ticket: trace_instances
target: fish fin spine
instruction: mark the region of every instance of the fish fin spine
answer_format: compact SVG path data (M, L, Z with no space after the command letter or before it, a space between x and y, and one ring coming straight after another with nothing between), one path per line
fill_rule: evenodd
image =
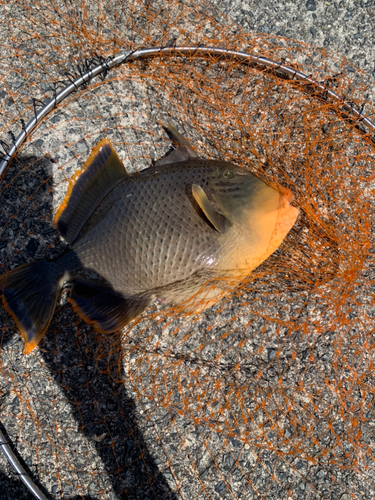
M172 141L176 148L165 155L154 163L155 166L159 166L187 161L193 158L199 158L198 154L194 151L190 144L188 140L184 137L170 124L163 125L163 127Z

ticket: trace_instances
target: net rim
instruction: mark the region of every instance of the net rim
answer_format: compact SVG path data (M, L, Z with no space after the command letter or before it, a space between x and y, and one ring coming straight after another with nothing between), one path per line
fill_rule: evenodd
M260 70L273 71L276 76L279 72L284 78L305 85L306 90L312 87L314 92L318 92L324 100L341 104L342 108L340 112L357 120L356 125L360 132L366 134L366 130L360 129L359 124L363 125L375 133L375 126L374 122L333 90L329 88L325 82L319 82L307 75L290 66L286 65L281 62L276 62L266 57L244 52L214 47L194 46L174 46L170 47L155 47L122 51L108 58L74 80L47 102L24 127L4 156L0 164L0 178L10 162L39 123L68 96L80 87L88 84L93 78L102 74L106 74L109 70L119 66L124 63L129 63L137 60L161 56L181 56L200 57L209 56L218 58L222 60L237 60L241 63L245 63ZM371 137L371 141L375 143L375 139Z
M35 484L29 475L25 470L21 464L17 457L13 451L9 443L0 428L0 446L9 463L12 467L18 477L22 480L25 485L34 496L37 500L47 500L47 498Z

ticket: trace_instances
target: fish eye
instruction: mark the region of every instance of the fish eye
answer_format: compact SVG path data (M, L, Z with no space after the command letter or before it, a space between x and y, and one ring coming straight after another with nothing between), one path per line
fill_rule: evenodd
M230 179L228 178L233 178L235 176L235 172L232 170L225 170L222 175L227 178Z

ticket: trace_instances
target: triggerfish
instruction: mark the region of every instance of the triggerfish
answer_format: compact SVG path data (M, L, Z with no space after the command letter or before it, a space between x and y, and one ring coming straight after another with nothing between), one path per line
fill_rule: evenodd
M170 125L164 127L176 148L142 172L129 174L107 139L99 142L86 162L83 171L69 187L66 197L55 218L55 226L70 248L55 260L41 260L19 266L0 277L4 306L13 317L26 343L25 353L34 349L48 328L64 284L68 282L71 288L69 300L84 320L91 323L98 331L108 333L118 331L139 315L157 299L188 313L199 313L228 293L276 250L296 221L299 210L290 204L294 197L287 188L271 186L250 171L225 161L200 158L184 137Z

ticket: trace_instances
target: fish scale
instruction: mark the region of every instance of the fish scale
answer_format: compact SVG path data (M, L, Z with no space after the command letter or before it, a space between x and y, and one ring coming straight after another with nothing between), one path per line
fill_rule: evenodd
M220 250L221 241L216 232L203 219L198 217L185 192L187 187L198 179L203 185L207 185L210 175L215 175L222 162L212 161L211 165L204 162L196 168L190 168L185 172L173 172L173 165L169 165L138 180L124 179L107 197L103 202L103 210L110 204L113 212L117 214L115 219L111 221L109 230L106 216L98 223L89 221L94 227L72 248L85 268L93 266L93 255L100 253L106 257L99 260L95 258L95 270L103 277L110 282L113 288L127 294L136 294L184 279L202 268L202 260L209 254L215 259ZM184 243L187 239L190 243L188 252ZM117 270L121 268L126 270L120 276ZM152 200L152 205L145 201ZM125 253L118 248L126 249Z
M70 183L66 197L55 218L56 227L69 246L69 250L54 261L43 260L21 266L0 277L4 305L12 315L26 343L25 352L29 352L36 346L47 330L64 283L70 282L71 290L69 300L80 315L98 330L107 333L119 330L139 315L157 298L187 313L199 313L233 289L277 248L293 225L299 210L291 205L292 194L284 188L274 188L250 172L224 161L199 158L186 140L172 126L166 126L167 131L177 147L151 167L137 174L129 175L109 142L105 139L99 142L80 173Z

